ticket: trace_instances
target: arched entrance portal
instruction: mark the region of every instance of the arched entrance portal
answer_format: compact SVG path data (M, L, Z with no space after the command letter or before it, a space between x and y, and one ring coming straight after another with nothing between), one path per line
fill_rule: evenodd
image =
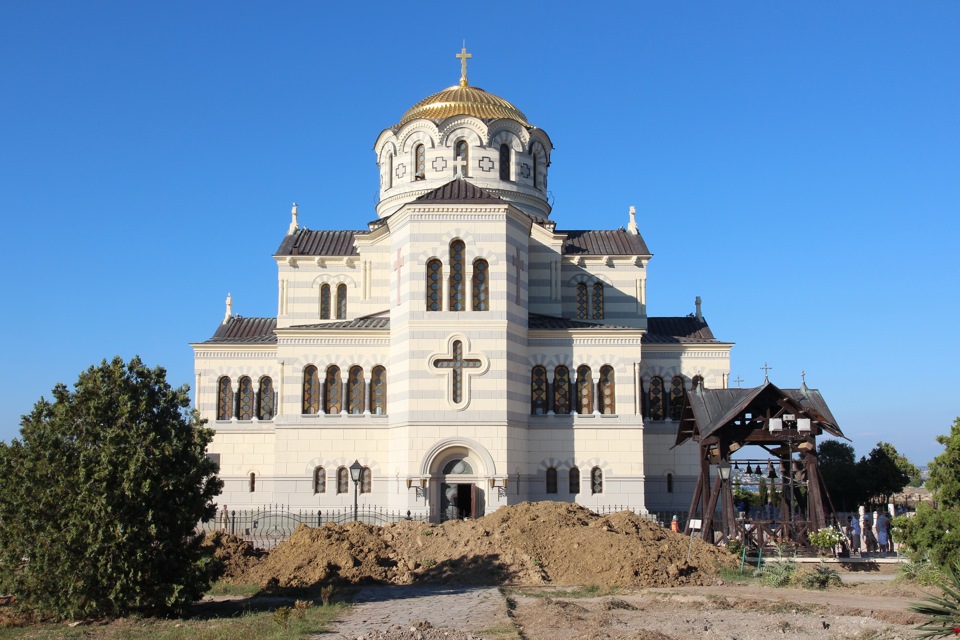
M453 519L476 518L484 515L486 508L486 493L485 488L489 479L495 472L493 461L486 449L478 443L462 439L450 439L436 444L423 459L424 475L429 475L431 519L440 522Z

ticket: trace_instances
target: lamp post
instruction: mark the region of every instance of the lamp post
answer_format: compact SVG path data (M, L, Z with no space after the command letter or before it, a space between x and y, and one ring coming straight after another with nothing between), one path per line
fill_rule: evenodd
M356 460L349 468L351 477L354 483L355 487L354 516L354 521L358 520L358 492L359 484L363 470L363 466Z
M718 463L718 471L721 484L721 490L722 502L721 504L722 514L721 520L724 531L723 532L724 536L729 534L730 523L727 522L727 517L729 505L727 503L728 501L724 485L729 481L731 473L731 466L728 460L723 459Z

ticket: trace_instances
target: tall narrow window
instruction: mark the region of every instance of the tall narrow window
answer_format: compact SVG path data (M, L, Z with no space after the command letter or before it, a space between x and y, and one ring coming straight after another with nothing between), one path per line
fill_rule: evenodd
M344 283L337 286L337 304L336 319L346 319L347 311L347 287Z
M342 386L341 375L339 367L333 365L327 368L325 384L326 389L325 408L325 413L330 414L340 414L343 408L342 399Z
M535 153L532 156L532 171L533 185L536 189L539 185L539 174L538 159Z
M554 375L554 413L564 415L569 414L571 410L570 385L570 378L569 371L566 366L561 365L556 367Z
M670 420L678 420L681 418L683 403L683 391L684 385L682 377L678 376L674 376L671 381L670 398Z
M450 243L450 264L449 307L451 311L464 311L464 275L465 265L464 261L465 245L461 240L456 240Z
M609 365L604 365L600 371L600 377L599 388L601 408L601 413L609 415L616 413L615 406L615 389L614 372L613 367Z
M594 401L592 372L589 366L583 365L577 369L577 409L579 414L589 414L593 413L593 399Z
M667 493L673 493L674 489L674 478L672 473L668 473L666 477L667 483Z
M248 376L242 376L239 381L239 393L238 410L237 414L238 420L251 420L253 416L254 402L254 393L252 381Z
M354 366L349 370L348 379L348 412L355 415L363 413L365 409L364 396L364 386L363 369L359 366Z
M320 466L315 468L313 476L313 489L315 494L325 493L326 489L326 476L324 467Z
M485 311L489 309L489 299L488 282L489 272L488 263L482 259L476 259L473 264L473 310L478 311Z
M581 282L577 284L576 291L577 317L580 319L586 319L589 317L588 310L588 304L587 285Z
M415 180L419 181L421 180L425 180L425 169L426 165L425 156L425 146L422 144L418 144L415 149Z
M260 379L259 388L259 396L258 419L264 421L272 420L274 416L275 408L274 391L271 378L266 376Z
M579 494L580 490L580 472L578 468L574 466L570 469L569 474L569 493L574 495Z
M233 413L233 393L231 381L229 377L220 377L218 384L218 399L217 420L231 420Z
M323 284L320 288L320 319L330 319L331 315L331 293L329 284Z
M601 467L594 467L591 472L591 494L603 494L603 473Z
M592 317L595 319L604 319L604 288L602 282L595 282L593 285L593 296L592 300L593 310Z
M546 413L547 409L547 390L546 369L542 366L538 365L533 368L531 379L531 413L534 415L542 415Z
M256 491L256 473L250 472L248 479L248 490L251 494Z
M363 467L361 472L360 487L360 493L364 493L369 494L372 490L372 473L369 467Z
M501 180L508 181L511 179L511 152L510 147L506 144L500 144L500 153L499 176Z
M303 380L302 409L302 414L317 414L320 409L320 383L318 369L314 365L309 365L304 369Z
M382 366L377 366L372 370L371 383L371 401L372 405L371 410L374 415L384 415L387 413L386 408L386 369Z
M439 311L441 307L441 269L442 265L440 260L434 259L427 262L427 280L426 301L427 311Z
M650 386L648 396L649 400L648 404L649 408L649 418L654 421L659 421L664 419L664 400L663 395L664 393L662 377L656 376L650 379Z
M463 177L468 177L468 171L469 162L468 151L468 146L466 140L461 140L456 143L455 150L455 160L454 165L455 169L454 174Z
M557 469L554 467L549 467L546 471L546 494L556 494L558 491L558 482Z
M340 466L337 471L337 494L344 494L349 493L349 484L350 478L348 469L344 466Z

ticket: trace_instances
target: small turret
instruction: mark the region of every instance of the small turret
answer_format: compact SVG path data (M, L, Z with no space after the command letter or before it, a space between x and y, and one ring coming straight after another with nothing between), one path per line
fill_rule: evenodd
M226 306L225 315L222 324L227 324L233 316L232 311L232 296L229 292L226 299Z
M697 296L695 300L695 308L696 306L695 317L702 322L703 318L701 307L702 301L700 296Z
M636 210L635 206L629 206L629 222L627 227L627 231L633 234L638 234L638 228L636 222Z
M292 206L291 213L292 218L288 231L287 235L291 235L299 230L298 219L298 207L295 201Z

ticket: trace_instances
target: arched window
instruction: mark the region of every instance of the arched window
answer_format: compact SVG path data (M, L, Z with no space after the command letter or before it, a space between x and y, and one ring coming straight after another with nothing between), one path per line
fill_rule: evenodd
M668 473L666 477L667 485L667 493L673 493L674 489L674 479L672 473Z
M238 420L251 420L253 416L254 402L254 393L251 379L247 376L244 376L239 379L238 406L237 416Z
M347 311L347 287L344 283L337 286L337 304L336 319L346 319Z
M670 398L670 420L680 420L683 406L683 391L684 385L682 377L678 376L674 376L671 381Z
M484 311L489 310L489 299L488 282L489 274L488 263L482 259L476 259L473 264L473 310L478 311Z
M329 284L323 284L320 288L320 319L331 319L331 293Z
M569 414L571 410L570 391L570 380L569 371L566 366L560 365L555 368L554 377L554 405L553 409L555 414Z
M456 458L446 463L441 472L445 475L472 475L474 472L471 465L465 460L461 458Z
M462 177L468 177L468 172L469 161L468 152L468 146L466 140L460 140L455 144L454 173Z
M603 494L603 473L601 468L599 466L592 468L591 475L591 493L594 494Z
M465 250L465 245L461 240L456 240L450 243L450 273L449 296L449 309L452 311L464 311L465 262L464 258Z
M664 414L663 381L661 377L656 376L650 379L650 386L648 395L649 399L649 418L654 421L659 421L664 419Z
M250 472L248 480L248 490L251 494L256 491L256 473Z
M499 153L500 153L499 176L501 180L508 181L511 179L511 151L509 145L501 143Z
M219 379L218 384L218 389L217 420L231 420L233 413L233 392L230 378L224 376Z
M615 414L615 384L613 367L609 365L604 365L600 371L600 377L599 388L601 413L606 414Z
M342 397L342 386L341 375L339 367L333 365L327 368L326 377L326 384L325 413L330 414L340 414L343 408Z
M386 372L384 366L377 366L372 370L371 383L371 401L372 405L371 410L374 415L384 415L387 413L386 408Z
M349 370L348 379L348 396L347 400L348 408L348 412L355 415L363 413L365 409L364 402L364 386L363 369L359 366L354 366Z
M304 369L303 380L302 409L302 414L317 414L320 410L320 384L318 370L315 366L309 365Z
M415 181L425 180L425 168L426 164L425 157L425 146L422 144L418 144L415 148L414 158L415 157Z
M574 495L579 494L580 490L580 473L578 467L575 466L570 469L569 474L569 493Z
M577 317L580 319L586 319L589 317L588 310L588 306L587 285L582 282L576 285L576 291Z
M593 285L593 293L592 302L593 310L592 317L595 319L604 319L604 288L602 282L595 282Z
M342 466L337 469L337 494L344 494L349 493L349 484L350 478L348 469L344 466Z
M531 378L531 413L534 415L544 415L547 411L547 388L546 369L542 366L538 365L533 368Z
M326 493L326 476L324 467L319 466L315 468L313 476L313 490L314 494Z
M558 493L558 484L557 469L554 467L549 467L546 471L546 494L554 494Z
M265 376L260 379L259 388L259 396L258 419L264 421L268 421L273 419L275 410L274 393L271 377Z
M360 487L360 493L364 493L369 494L372 490L372 473L369 467L363 467L361 472Z
M704 379L703 376L698 374L692 378L691 387L692 391L702 387L704 383Z
M442 265L440 260L434 259L427 262L427 280L426 301L427 311L440 311L441 287L441 271Z
M589 414L593 413L593 401L594 401L592 373L590 367L586 365L581 365L577 371L577 412L580 414Z

